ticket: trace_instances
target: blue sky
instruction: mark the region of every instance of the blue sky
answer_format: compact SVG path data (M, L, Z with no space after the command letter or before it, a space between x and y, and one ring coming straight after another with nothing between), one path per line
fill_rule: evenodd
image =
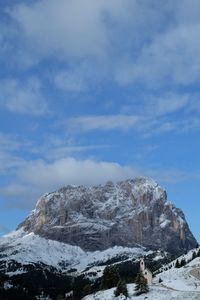
M200 55L200 2L196 0L148 0L25 0L15 1L1 1L0 8L0 176L0 232L4 233L15 228L34 206L37 199L42 194L56 189L66 184L96 184L111 180L115 181L136 176L150 176L167 189L169 199L184 211L190 226L196 237L200 239L199 226L200 163L199 159L200 147Z

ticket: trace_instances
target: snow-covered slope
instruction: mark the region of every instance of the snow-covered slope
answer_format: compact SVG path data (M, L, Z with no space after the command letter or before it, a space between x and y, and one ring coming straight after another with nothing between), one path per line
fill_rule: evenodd
M163 285L168 287L170 289L175 289L179 291L192 291L199 292L199 300L200 298L200 281L194 277L192 272L196 269L200 271L200 258L197 258L192 261L183 267L179 268L172 268L168 270L163 272L156 278L160 277L163 281ZM199 278L200 280L200 275Z
M117 257L132 258L136 259L138 257L147 253L144 248L140 247L136 248L118 247L116 246L103 251L87 252L83 251L80 247L69 245L68 244L46 239L32 233L27 234L22 228L0 239L0 261L15 261L23 265L38 263L42 263L48 266L52 266L60 270L65 271L73 268L80 272L86 268L91 267Z
M200 299L200 258L196 258L189 263L185 266L177 269L173 267L166 271L164 271L160 274L159 274L154 278L153 283L148 294L144 294L136 297L134 294L135 284L129 284L127 285L129 293L129 299L136 299L141 300L145 299L152 300L188 300L195 300ZM119 297L114 297L114 292L115 288L107 290L98 292L92 295L86 296L83 300L103 300L126 299L123 296ZM186 256L186 260L187 259L191 258L192 251ZM193 274L198 274L199 273L198 280ZM163 280L159 283L160 278ZM171 264L168 265L171 266Z
M67 243L73 245L78 246L87 251L105 250L114 246L133 247L140 245L153 249L160 249L176 253L183 253L187 250L195 247L196 241L189 229L186 221L183 212L167 201L167 192L154 181L148 178L136 178L116 183L108 182L104 185L90 187L80 186L67 186L55 192L44 195L37 203L36 207L26 219L19 227L23 227L28 233L32 232L46 238Z
M200 292L195 290L193 291L175 291L161 286L157 286L155 285L150 288L150 292L146 295L135 296L134 293L135 285L133 284L128 284L127 286L129 294L128 298L123 297L125 296L114 297L114 292L115 288L114 288L100 292L95 293L97 294L87 296L82 299L87 300L137 300L142 300L146 299L151 300L199 300L200 298Z
M23 229L21 229L8 235L0 239L0 244L1 256L0 260L5 260L6 258L9 260L14 260L22 264L35 263L41 262L47 265L55 267L59 267L59 265L62 261L66 261L66 265L72 265L80 262L81 258L85 256L85 252L78 247L69 245L67 244L45 239L38 236L33 233L26 234Z
M200 292L200 281L196 281L194 280L194 276L191 275L194 270L198 270L199 278L200 280L200 257L198 257L194 259L192 259L194 251L195 252L197 253L197 249L193 249L188 252L188 253L181 256L175 260L165 265L160 269L161 273L157 275L157 279L158 277L163 280L163 284L167 285L169 288L176 289L184 291L193 291L195 286L195 290L199 290ZM175 267L177 259L180 263L183 258L186 262L186 264L184 267L178 268ZM197 282L197 287L196 285Z

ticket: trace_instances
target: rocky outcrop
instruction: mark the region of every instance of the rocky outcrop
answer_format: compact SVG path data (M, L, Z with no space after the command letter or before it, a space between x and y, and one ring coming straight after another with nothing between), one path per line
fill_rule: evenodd
M106 184L92 187L78 186L66 186L56 192L44 195L37 203L36 207L22 224L19 225L19 228L23 227L25 231L34 233L47 238L79 246L83 249L89 251L102 250L115 246L119 246L134 247L138 245L144 246L150 249L160 249L168 251L172 253L182 253L196 246L196 241L189 229L188 225L185 219L183 212L167 201L167 195L165 190L152 180L147 178L135 178L137 179L123 181L115 184L111 182L107 182Z

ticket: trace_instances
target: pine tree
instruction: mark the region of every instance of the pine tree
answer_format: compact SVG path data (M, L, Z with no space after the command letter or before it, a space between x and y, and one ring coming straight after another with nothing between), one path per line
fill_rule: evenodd
M159 278L159 283L162 283L163 282L162 278Z
M200 257L200 247L197 253L197 257Z
M126 297L128 297L128 292L127 287L125 281L121 280L120 279L117 285L117 287L114 293L116 297L122 294L123 295Z
M92 293L92 288L90 284L86 284L88 285L85 285L83 289L83 293L84 295L88 295Z
M115 266L109 265L110 266L106 266L105 270L104 268L101 284L101 288L104 289L108 289L116 286L120 279L120 277L117 268Z
M195 250L192 255L192 260L196 258L197 256L197 254Z
M65 296L61 294L59 294L56 299L59 300L64 300L65 298Z
M180 267L182 267L186 265L186 261L185 258L182 258L181 260Z
M136 295L140 295L144 293L147 293L149 290L148 286L147 281L142 272L140 270L139 273L137 275L135 283L136 283L135 289Z
M175 264L175 268L180 268L180 264L178 259L177 259Z

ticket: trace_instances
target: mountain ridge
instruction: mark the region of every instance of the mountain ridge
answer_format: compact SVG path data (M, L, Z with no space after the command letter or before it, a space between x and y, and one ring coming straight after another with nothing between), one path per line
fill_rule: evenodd
M47 299L56 299L60 291L64 295L73 291L74 299L81 299L87 294L85 288L89 285L93 293L101 290L101 282L104 270L107 265L116 265L120 276L129 282L133 282L138 272L140 258L145 256L145 262L148 268L154 272L164 267L178 256L195 247L197 242L190 231L183 212L168 201L166 191L150 178L136 178L115 183L109 182L103 185L91 187L68 185L52 193L47 193L38 200L35 209L31 211L27 218L19 225L17 230L0 239L0 298L13 299L26 299L27 295L31 296L30 299L38 299L37 296L47 295ZM100 297L104 295L100 291Z
M183 212L167 200L167 192L153 180L146 177L140 177L114 183L110 181L103 185L94 186L90 187L69 185L62 188L55 192L46 194L39 199L34 210L30 214L18 227L28 232L32 232L46 238L63 242L72 245L78 246L87 251L105 250L114 246L133 247L140 245L150 249L158 249L165 250L169 252L182 253L196 246L196 241L191 232L184 216Z

